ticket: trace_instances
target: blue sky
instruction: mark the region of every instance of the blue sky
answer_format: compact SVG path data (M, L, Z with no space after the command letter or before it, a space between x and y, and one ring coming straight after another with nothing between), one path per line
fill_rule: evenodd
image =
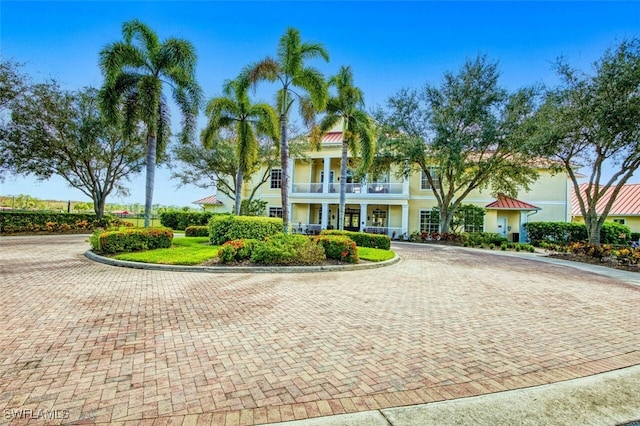
M195 45L199 58L197 76L207 99L220 94L222 82L237 75L243 66L275 53L278 39L288 26L299 28L303 40L323 43L331 56L330 63L315 63L327 76L335 73L341 65L351 65L357 85L363 89L368 109L383 104L388 97L404 87L419 88L426 83L439 84L445 71L457 71L465 60L483 54L500 63L501 83L509 89L541 83L553 86L558 82L552 70L553 61L562 55L575 67L588 71L605 50L626 38L640 37L640 2L482 2L441 2L419 1L404 2L366 1L331 2L209 1L178 2L164 1L103 2L9 1L0 2L0 49L3 58L25 63L24 71L36 81L54 78L70 89L101 85L102 79L97 63L99 50L108 43L121 39L121 23L136 17L155 30L160 38L177 37L188 39ZM59 177L46 182L9 176L0 186L0 195L28 194L44 199L87 200L81 192L68 186ZM184 206L213 192L193 187L177 187L177 183L169 179L170 173L166 168L157 170L154 203ZM126 199L112 195L108 202L144 202L144 178L143 174L129 182L131 196ZM257 100L272 101L272 94L266 86L256 94ZM174 122L180 121L176 111Z

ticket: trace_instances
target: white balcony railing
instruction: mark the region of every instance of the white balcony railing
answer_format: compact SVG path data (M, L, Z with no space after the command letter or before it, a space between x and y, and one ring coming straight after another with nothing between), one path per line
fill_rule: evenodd
M345 189L347 194L370 194L374 195L397 194L403 194L404 186L403 182L397 182L393 183L347 183ZM300 194L323 193L323 183L313 183L305 182L299 183L297 182L292 184L292 193ZM339 193L340 189L340 183L330 183L328 186L328 193Z

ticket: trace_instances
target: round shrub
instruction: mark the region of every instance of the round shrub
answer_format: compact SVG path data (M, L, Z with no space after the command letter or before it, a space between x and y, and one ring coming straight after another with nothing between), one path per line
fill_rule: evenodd
M343 262L353 263L357 263L359 259L356 243L347 237L339 235L321 235L317 237L314 237L324 248L327 258L339 260Z
M208 237L209 235L209 230L207 226L188 226L185 230L185 236L188 237Z

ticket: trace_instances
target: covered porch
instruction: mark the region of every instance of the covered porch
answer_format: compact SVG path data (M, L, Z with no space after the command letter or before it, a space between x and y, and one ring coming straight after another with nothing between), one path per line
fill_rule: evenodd
M533 205L505 195L499 195L496 201L486 205L485 228L488 232L495 232L503 236L512 242L526 242L527 239L524 224L527 223L530 215L534 214L541 209Z
M391 238L399 238L408 232L408 204L389 204L347 203L344 216L344 230L369 232L370 233L387 235ZM298 203L292 204L292 232L310 235L318 235L322 229L339 229L339 204L329 203L311 203Z

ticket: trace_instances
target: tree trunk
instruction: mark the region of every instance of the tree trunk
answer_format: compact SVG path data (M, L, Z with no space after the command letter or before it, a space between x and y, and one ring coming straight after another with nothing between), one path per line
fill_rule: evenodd
M600 245L600 236L601 226L598 219L597 214L588 213L585 217L585 223L587 230L588 243L596 245Z
M241 205L242 193L243 173L240 167L237 169L235 193L235 213L236 215L240 215Z
M96 215L97 220L101 220L103 218L104 214L105 207L106 201L106 196L100 193L95 193L93 199L94 197L94 211Z
M454 214L455 210L448 207L440 206L440 232L445 233L449 232L450 227Z
M344 230L344 218L346 206L346 183L348 156L347 143L343 140L342 146L342 150L340 170L340 185L339 204L338 227L339 230ZM343 129L343 138L345 133ZM363 215L363 212L360 213Z
M156 137L150 134L147 139L146 175L145 194L145 203L144 226L146 228L151 227L153 193L154 189L156 153L157 146L156 145Z
M285 115L280 117L281 131L281 177L282 175L281 184L281 194L283 229L285 234L289 234L289 224L290 220L289 213L289 195L288 191L289 183L289 149L287 135L287 119Z

